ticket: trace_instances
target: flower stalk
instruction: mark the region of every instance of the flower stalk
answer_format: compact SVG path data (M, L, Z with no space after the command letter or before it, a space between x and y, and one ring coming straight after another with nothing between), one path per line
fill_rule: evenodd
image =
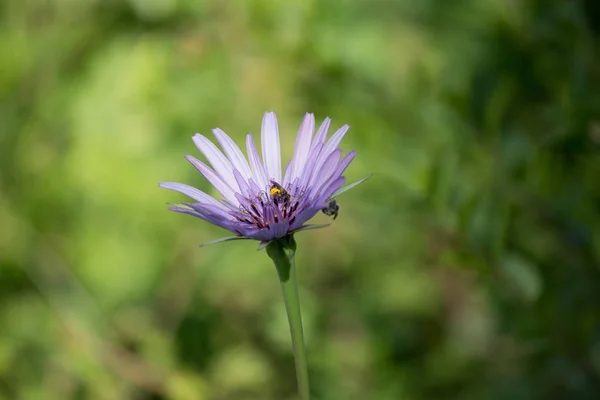
M234 240L260 240L259 250L266 248L268 254L275 264L280 282L290 328L300 400L310 400L309 382L295 265L296 244L292 234L305 230L321 228L331 224L308 224L309 220L320 212L335 219L339 212L339 206L334 198L361 183L369 177L342 188L345 181L344 172L356 155L354 149L342 157L342 150L339 146L350 126L344 125L328 137L331 120L327 117L316 131L314 115L307 112L299 128L293 155L286 168L282 170L278 122L274 112L266 112L263 117L261 129L261 156L251 133L246 136L246 156L231 138L219 128L212 129L221 150L207 137L198 133L192 137L194 144L205 157L208 164L188 154L185 158L199 171L219 194L216 198L192 186L176 182L159 182L160 187L182 193L194 201L171 205L170 210L194 216L227 230L233 235L204 243L203 246Z
M309 382L306 353L304 339L296 273L295 260L296 242L291 234L281 239L275 240L269 243L266 248L268 254L275 264L280 282L290 329L292 342L299 396L299 400L310 400L310 395Z

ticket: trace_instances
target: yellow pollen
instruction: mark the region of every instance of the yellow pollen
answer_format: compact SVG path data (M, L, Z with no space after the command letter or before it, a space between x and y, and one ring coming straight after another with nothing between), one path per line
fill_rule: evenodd
M273 187L271 188L270 189L270 195L272 196L276 196L280 194L281 192L282 191L278 188Z

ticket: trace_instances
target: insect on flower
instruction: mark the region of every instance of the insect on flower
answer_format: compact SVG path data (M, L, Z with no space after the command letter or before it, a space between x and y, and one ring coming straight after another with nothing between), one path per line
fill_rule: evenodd
M182 183L170 182L160 182L161 187L183 193L195 201L173 206L170 210L191 215L233 232L235 236L222 240L253 239L267 242L313 226L305 223L321 210L336 219L339 207L331 196L347 189L340 187L345 183L344 172L356 155L356 151L351 151L343 157L339 145L350 126L344 125L328 139L327 135L331 121L327 117L315 133L315 120L313 114L306 114L299 129L292 158L282 174L278 123L274 112L266 112L263 118L261 133L262 160L259 155L252 134L246 136L247 158L229 136L218 128L212 130L223 151L202 134L193 135L193 141L212 167L190 155L186 155L187 160L209 181L222 197L218 200L198 189Z
M272 180L270 180L271 185L269 189L269 193L273 201L278 204L283 204L285 208L289 202L291 197L288 191Z
M335 199L331 199L328 203L326 207L321 210L325 215L329 216L333 216L334 221L336 219L339 213L339 208L340 208L336 200Z

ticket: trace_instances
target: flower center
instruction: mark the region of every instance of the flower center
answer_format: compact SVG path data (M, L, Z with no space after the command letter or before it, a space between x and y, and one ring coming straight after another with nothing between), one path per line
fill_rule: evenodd
M291 226L295 220L300 206L301 200L303 196L299 195L292 196L288 190L273 180L270 184L266 191L258 193L254 198L246 198L247 201L240 205L239 210L239 214L235 215L236 219L240 222L255 226L259 229L269 228L272 224L281 222L287 220Z

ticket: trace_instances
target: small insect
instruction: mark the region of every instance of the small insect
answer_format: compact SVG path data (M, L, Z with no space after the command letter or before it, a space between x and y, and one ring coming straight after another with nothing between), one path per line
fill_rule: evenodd
M281 204L286 205L290 202L291 198L290 194L280 185L274 181L270 181L272 186L269 189L269 194L272 200L277 204Z
M329 216L333 216L334 221L337 217L339 212L339 208L340 208L335 199L331 199L333 200L330 200L326 207L321 210L325 215Z

